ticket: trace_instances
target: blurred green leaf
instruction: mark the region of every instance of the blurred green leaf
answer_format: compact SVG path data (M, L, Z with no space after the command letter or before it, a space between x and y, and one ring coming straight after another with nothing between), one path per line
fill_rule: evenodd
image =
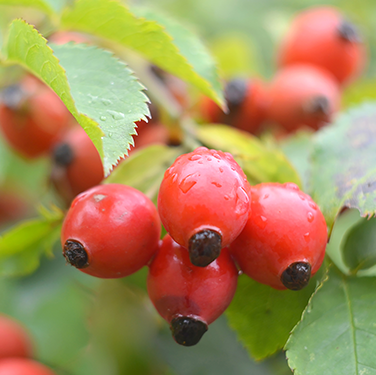
M376 100L376 81L371 79L365 80L359 80L355 82L344 90L342 97L342 104L344 108L352 107L352 106L361 104L363 102L369 100Z
M163 145L153 145L146 148L134 151L130 156L120 163L120 164L105 181L105 183L119 183L131 186L141 191L151 199L156 202L160 184L166 170L175 160L177 156L181 153L181 149L168 147Z
M47 254L51 254L52 248L55 242L59 239L62 221L64 216L61 211L56 210L50 217L43 217L36 219L28 220L21 223L5 232L0 239L0 276L13 276L24 275L33 272L39 266L40 258L43 253Z
M198 128L197 133L197 137L205 146L231 153L242 168L248 179L251 184L257 184L263 182L293 182L300 186L302 185L298 174L287 159L285 155L279 149L266 147L260 140L248 133L230 127L225 125L203 125Z
M71 44L60 46L54 46L56 54L63 64L64 70L59 64L51 49L46 45L46 40L30 25L21 20L16 20L11 23L6 49L8 63L20 64L42 80L56 92L90 137L101 155L106 175L122 156L133 141L131 135L135 134L134 127L134 122L144 118L149 112L146 102L148 97L141 91L143 88L125 65L117 60L108 52L92 47Z
M177 22L156 14L149 14L153 20L149 20L137 17L128 10L126 6L117 1L103 0L77 0L72 8L66 10L62 18L62 24L64 28L86 32L126 46L138 52L151 62L170 73L195 86L219 104L224 106L224 100L215 65L213 60L200 41L192 32L188 31ZM154 19L160 20L164 26L159 25Z
M376 219L372 218L368 220L364 218L351 228L343 240L343 257L344 261L354 275L360 270L368 269L375 265L376 265Z
M335 123L319 131L314 140L314 149L312 155L312 172L309 190L312 194L313 199L317 202L323 212L329 227L333 225L336 216L343 206L358 209L363 217L374 214L376 210L376 155L375 151L376 137L376 129L374 125L376 120L376 103L367 103L350 110L339 116Z
M302 321L296 326L285 347L289 365L296 375L315 375L320 374L345 375L376 374L376 359L372 348L376 348L376 326L374 322L374 312L376 308L376 278L366 278L346 277L333 267L330 271L328 279L311 299L303 315Z
M283 348L287 340L292 329L300 319L309 299L317 286L323 277L321 272L319 275L312 279L307 287L300 291L294 291L286 290L282 291L276 290L266 285L258 283L245 275L239 277L239 280L235 298L226 312L230 325L237 333L239 339L247 349L252 357L258 360L262 360Z
M45 13L50 15L54 13L54 10L50 2L52 0L0 0L0 5L18 6L22 6L31 7L39 10Z

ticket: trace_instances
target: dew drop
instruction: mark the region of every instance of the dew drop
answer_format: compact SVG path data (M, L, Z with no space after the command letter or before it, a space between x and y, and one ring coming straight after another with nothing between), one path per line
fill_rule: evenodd
M267 199L269 196L269 194L265 194L263 197L263 199Z
M309 202L309 205L312 209L317 210L318 207L317 207L316 203L312 202Z
M178 177L179 176L175 173L173 173L172 176L172 181L173 183L176 182L176 181Z
M196 178L197 178L195 174L192 174L187 176L180 182L179 187L183 193L186 193L197 183Z
M247 194L243 187L238 187L236 193L235 209L235 213L239 215L239 216L243 215L247 213L249 209L249 199Z
M220 174L221 173L223 173L223 168L219 167Z
M102 97L101 102L106 106L111 105L112 104L111 100L110 100L103 98Z
M107 112L111 115L114 120L119 120L124 119L125 115L121 112L119 112L111 110L107 110Z
M254 220L256 224L260 229L264 229L266 227L267 223L267 218L263 216L256 216L254 219Z
M306 198L305 197L303 194L299 194L299 198L303 201L305 201Z
M235 171L237 169L233 166L231 166L231 170Z
M197 154L196 154L194 155L193 155L190 157L189 158L190 161L193 161L200 160L202 156Z
M214 185L219 188L220 188L223 186L219 183L214 181L210 183Z
M292 182L288 183L285 183L284 186L289 189L297 191L299 191L299 187L294 183L290 183Z
M227 200L231 199L230 198L229 195L225 194L227 195L224 195L224 199Z
M204 164L202 160L200 160L199 159L198 164Z
M309 222L312 222L314 220L314 216L312 212L308 212L307 214L307 218Z
M212 158L208 156L207 159L208 161L212 161Z
M100 120L102 121L106 121L107 117L106 119L106 116L100 116Z
M304 238L307 243L310 241L310 233L308 232L304 234Z
M217 153L215 152L212 154L213 156L214 157L217 159L221 160L221 156Z

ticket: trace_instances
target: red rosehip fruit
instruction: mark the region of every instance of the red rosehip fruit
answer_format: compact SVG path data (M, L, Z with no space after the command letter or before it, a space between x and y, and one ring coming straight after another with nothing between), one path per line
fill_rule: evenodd
M29 334L26 330L20 323L8 316L0 314L0 361L5 358L16 357L32 357L32 341Z
M33 77L28 76L18 84L8 87L2 92L0 106L0 127L5 138L11 147L26 158L35 158L47 153L60 136L63 130L67 128L74 119L62 101L50 88L40 81Z
M296 16L292 23L288 34L283 42L279 52L278 60L279 66L285 66L300 63L304 63L313 64L332 73L336 79L338 83L342 84L352 80L360 74L366 62L366 50L359 32L356 27L345 18L337 8L325 6L327 7L317 7L305 10Z
M217 258L222 248L228 246L239 234L247 221L250 205L248 196L250 187L246 177L239 165L234 160L231 154L215 150L209 150L204 147L199 147L193 152L181 155L165 173L160 189L158 199L158 209L163 225L174 240L182 246L189 249L191 261L194 265L204 267Z
M172 240L170 236L166 234L159 249L149 267L149 272L147 280L147 287L150 298L159 314L169 323L174 338L177 343L186 346L191 346L197 344L212 322L216 320L225 310L230 303L236 291L238 272L227 248L223 248L218 258L205 268L195 266L191 264L187 250Z
M51 180L59 193L67 202L71 202L74 197L80 193L90 188L99 184L104 178L104 174L102 162L98 152L90 138L81 126L76 126L70 129L54 147L52 152L53 166L51 174Z
M268 285L276 289L283 289L300 290L308 284L310 277L316 273L320 267L324 258L327 239L327 227L321 211L311 197L304 193L294 184L263 183L252 187L252 196L251 200L252 212L243 231L239 236L230 246L230 250L243 272L258 282Z
M36 361L30 359L20 358L8 358L0 361L0 375L56 375L56 373L49 368L42 364Z
M261 125L266 117L266 112L269 101L268 91L265 85L261 80L255 79L247 80L239 78L230 81L226 84L225 91L225 97L229 111L226 115L219 106L211 99L207 97L203 97L200 103L200 111L204 120L211 123L224 123L249 132L255 134L259 131Z
M340 105L340 94L338 86L331 74L323 70L312 65L293 65L280 70L276 75L271 83L269 92L270 100L267 116L269 120L278 124L289 132L295 131L303 126L307 126L316 130L328 123L331 122L334 115L338 110Z
M73 201L63 223L61 238L64 256L69 263L85 273L102 278L120 278L131 274L137 271L147 264L157 249L161 231L160 221L157 210L151 200L143 193L131 187L119 184L108 184L94 187L78 195Z

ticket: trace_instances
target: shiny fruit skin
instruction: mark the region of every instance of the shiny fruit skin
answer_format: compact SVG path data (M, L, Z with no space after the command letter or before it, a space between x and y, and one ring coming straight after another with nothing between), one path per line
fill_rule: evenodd
M282 274L290 264L297 262L308 262L311 266L311 274L314 275L320 267L324 258L327 239L327 229L325 220L319 208L308 195L300 191L296 184L263 183L252 187L252 197L251 202L252 212L245 227L240 235L230 246L231 253L243 272L253 279L276 289L286 289L280 279Z
M26 158L35 158L47 153L59 137L64 129L68 127L73 120L73 117L58 96L47 86L33 77L27 76L24 80L20 82L20 90L22 90L24 99L14 108L6 105L4 101L0 103L0 127L5 138L11 147Z
M349 40L342 38L339 32L339 28L341 24L345 19L338 9L331 7L315 7L304 11L297 15L291 25L290 29L279 50L278 61L279 66L285 66L300 63L304 63L313 64L332 73L340 85L353 80L360 74L364 67L367 57L366 49L363 43L359 40Z
M17 357L32 357L32 341L29 334L23 326L15 320L5 315L0 314L0 361L6 358Z
M69 239L80 243L86 251L88 259L88 266L79 269L83 272L101 278L119 278L132 274L147 264L157 249L161 231L160 220L156 208L149 198L141 192L131 187L119 184L108 184L94 187L78 195L73 201L64 221L61 234L62 248Z
M78 125L69 130L55 146L54 151L63 145L68 145L72 154L72 159L69 163L65 164L55 160L51 175L51 179L57 190L66 201L70 202L78 194L90 188L99 184L104 179L104 174L102 162L98 152L90 138L83 129Z
M227 248L222 249L220 256L205 268L197 267L190 263L188 250L178 244L167 234L164 238L159 249L149 267L149 272L147 280L147 286L150 299L161 316L169 323L175 318L181 316L195 317L209 325L223 313L230 303L235 293L237 282L238 272Z
M228 246L238 235L246 223L250 206L248 194L250 187L244 173L230 154L215 150L210 150L204 147L199 147L193 152L179 156L165 174L161 184L158 199L158 209L163 224L167 231L175 241L185 248L189 248L189 241L193 235L202 230L209 229L219 233L222 237L222 248Z
M269 93L270 99L267 116L269 120L279 125L289 132L294 131L304 126L317 130L331 121L338 110L340 105L340 92L337 83L330 74L323 70L311 65L293 65L280 70L273 79L270 85ZM325 99L325 108L320 108L319 106L315 107L315 99L320 98Z
M36 361L30 359L20 358L9 358L0 361L0 375L56 375L56 373L49 368L42 364Z

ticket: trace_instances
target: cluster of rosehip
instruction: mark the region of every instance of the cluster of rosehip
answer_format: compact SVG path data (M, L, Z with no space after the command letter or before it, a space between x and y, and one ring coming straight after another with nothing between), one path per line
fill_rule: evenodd
M226 123L254 134L260 133L268 126L274 126L273 129L278 132L292 132L304 126L309 127L315 130L332 121L334 115L339 110L341 97L341 89L360 74L365 65L366 57L366 49L355 26L351 23L335 7L315 7L304 11L297 15L291 24L287 35L283 41L278 54L278 63L279 69L270 83L265 83L258 79L234 79L228 82L224 92L228 103L229 113L225 114L210 98L203 98L200 104L200 111L204 120L211 123Z
M71 264L87 274L104 278L117 278L129 275L147 265L149 269L147 284L149 296L160 315L169 323L175 342L186 346L195 345L207 330L209 325L222 314L231 302L237 286L238 268L253 279L277 289L300 290L308 284L311 276L317 272L324 258L327 239L327 228L324 218L317 205L293 183L267 183L250 186L245 175L230 153L199 147L193 152L181 155L165 173L158 196L158 212L150 199L141 192L129 186L118 184L99 185L80 194L74 199L63 223L61 239L64 257ZM160 241L161 221L168 234Z
M32 359L33 353L33 346L31 337L24 327L19 323L10 317L0 314L0 375L57 375L51 369L40 363Z

